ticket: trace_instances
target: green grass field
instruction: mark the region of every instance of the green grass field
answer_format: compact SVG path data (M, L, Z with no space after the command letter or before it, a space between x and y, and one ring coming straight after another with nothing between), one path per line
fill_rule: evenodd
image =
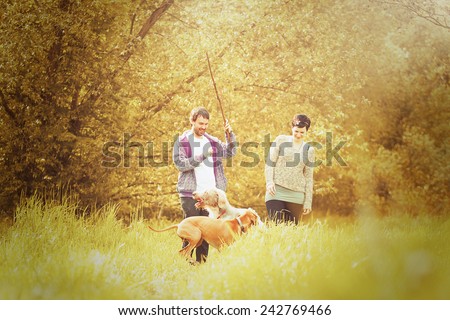
M268 224L267 228L253 230L220 253L211 247L207 263L193 267L178 255L181 243L174 230L164 233L152 233L145 226L163 227L174 222L163 220L145 221L136 217L127 228L115 218L116 208L112 206L99 210L91 217L75 218L76 206L69 203L59 204L45 204L37 196L26 201L17 209L15 223L11 226L1 225L0 253L3 258L0 263L0 299L269 299L450 299L450 219L426 216L412 217L401 215L379 218L365 213L355 219L332 217L321 218L300 226Z

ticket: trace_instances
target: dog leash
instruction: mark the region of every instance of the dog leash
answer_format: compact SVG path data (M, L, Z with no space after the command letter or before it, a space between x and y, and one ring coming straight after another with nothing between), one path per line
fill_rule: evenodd
M221 218L227 211L225 209L218 215L217 219Z

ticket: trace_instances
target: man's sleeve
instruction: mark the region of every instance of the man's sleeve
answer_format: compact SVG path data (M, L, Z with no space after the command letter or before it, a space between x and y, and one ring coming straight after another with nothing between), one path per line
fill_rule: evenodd
M189 141L180 141L179 136L175 141L173 151L173 161L177 169L182 172L192 170L196 167L200 165L200 164L206 157L202 154L194 157L194 156L189 157L187 156L189 148L190 148Z

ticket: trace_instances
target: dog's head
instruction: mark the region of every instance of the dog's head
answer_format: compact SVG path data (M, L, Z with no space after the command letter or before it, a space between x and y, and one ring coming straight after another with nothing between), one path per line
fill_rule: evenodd
M216 188L212 188L202 192L194 191L193 193L193 197L197 202L195 206L198 208L208 208L206 207L215 208L224 208L226 205L226 201L227 201L225 192L221 190Z
M241 215L239 217L244 228L244 232L245 232L250 228L253 226L263 226L264 224L260 218L256 211L251 208L247 210Z

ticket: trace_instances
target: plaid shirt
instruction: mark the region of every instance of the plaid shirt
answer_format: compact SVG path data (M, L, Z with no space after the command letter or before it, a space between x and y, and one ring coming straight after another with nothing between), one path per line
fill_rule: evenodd
M194 157L192 150L194 143L194 135L192 131L188 130L178 137L174 143L173 154L173 161L179 172L177 188L180 197L192 197L192 192L196 190L197 184L194 170L202 161L206 159L206 156L202 154ZM237 153L237 146L235 134L230 132L229 139L225 144L217 138L205 133L204 135L208 140L213 150L212 158L213 162L216 187L225 191L227 184L227 180L224 173L222 159L232 157Z

